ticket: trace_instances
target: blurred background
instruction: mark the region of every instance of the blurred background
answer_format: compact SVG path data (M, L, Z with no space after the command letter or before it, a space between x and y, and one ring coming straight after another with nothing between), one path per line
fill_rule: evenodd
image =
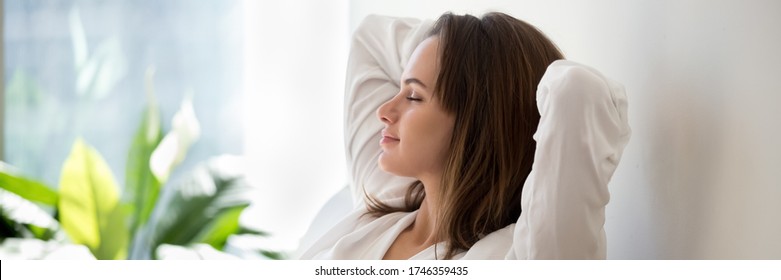
M316 212L327 199L346 184L342 142L342 88L348 48L347 1L283 1L10 1L3 1L3 72L2 160L17 170L19 174L57 190L62 183L63 163L70 157L75 140L82 139L100 153L113 174L121 194L128 176L142 176L127 173L129 153L150 103L157 104L162 131L176 131L174 117L187 100L191 103L196 131L191 140L178 146L190 146L160 189L160 200L200 164L221 155L232 155L246 171L246 180L253 190L246 195L251 204L241 215L242 226L267 233L266 237L234 242L281 251L293 251ZM157 216L167 216L168 209L156 207Z
M413 1L409 0L265 1L117 1L101 0L41 1L2 0L2 91L0 95L0 159L4 162L0 184L36 191L18 195L43 211L37 218L28 216L16 197L0 196L3 206L4 231L3 256L42 258L61 251L58 244L83 243L98 258L220 257L213 249L244 258L282 258L292 256L322 206L347 185L342 128L344 75L351 32L368 13L435 19L444 12L480 14L500 10L535 25L555 41L569 59L590 65L626 86L633 136L610 185L611 199L607 212L608 259L781 259L781 112L776 107L781 104L781 52L781 2L769 0L733 1L562 1ZM128 226L112 226L99 217L86 226L79 217L95 212L100 217L122 217ZM126 232L118 249L103 232ZM104 180L81 190L73 177ZM37 252L30 251L29 239L41 240ZM194 231L186 236L169 235L191 227ZM336 221L328 218L316 226L327 227ZM181 246L162 248L161 243Z

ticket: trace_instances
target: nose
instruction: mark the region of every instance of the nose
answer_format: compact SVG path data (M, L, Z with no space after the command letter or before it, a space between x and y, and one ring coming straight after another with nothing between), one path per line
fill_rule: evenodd
M377 117L385 124L393 124L396 120L396 111L394 106L397 95L391 99L387 101L377 108L376 113Z

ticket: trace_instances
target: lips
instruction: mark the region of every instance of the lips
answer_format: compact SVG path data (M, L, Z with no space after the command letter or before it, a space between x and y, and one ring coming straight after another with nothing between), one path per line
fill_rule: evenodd
M380 141L380 144L384 144L393 143L400 141L400 139L394 135L391 134L384 130L381 132L382 137Z

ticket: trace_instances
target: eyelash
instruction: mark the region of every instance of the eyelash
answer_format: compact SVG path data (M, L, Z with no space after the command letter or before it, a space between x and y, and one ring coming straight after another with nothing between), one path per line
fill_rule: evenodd
M406 98L407 100L412 101L422 101L422 99L421 98L413 97L415 94L414 92L410 93Z

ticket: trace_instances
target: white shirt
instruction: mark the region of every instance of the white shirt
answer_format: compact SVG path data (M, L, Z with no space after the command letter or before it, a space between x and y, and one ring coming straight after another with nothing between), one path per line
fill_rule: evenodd
M537 143L534 162L522 192L522 212L517 222L485 236L469 249L456 255L453 259L606 259L606 245L604 228L605 208L609 200L608 184L617 166L631 133L627 120L627 102L623 87L591 68L571 61L559 60L550 65L538 86L537 105L541 118L534 138ZM423 38L433 22L413 19L368 16L354 34L348 66L345 102L345 143L355 209L321 237L301 255L301 259L381 259L399 234L415 220L417 212L388 214L378 218L366 214L364 192L393 205L401 204L407 187L414 179L395 176L384 172L377 165L380 149L378 142L383 125L375 115L375 110L399 91L399 79L410 55ZM445 243L441 242L414 255L411 259L442 259L445 253Z

